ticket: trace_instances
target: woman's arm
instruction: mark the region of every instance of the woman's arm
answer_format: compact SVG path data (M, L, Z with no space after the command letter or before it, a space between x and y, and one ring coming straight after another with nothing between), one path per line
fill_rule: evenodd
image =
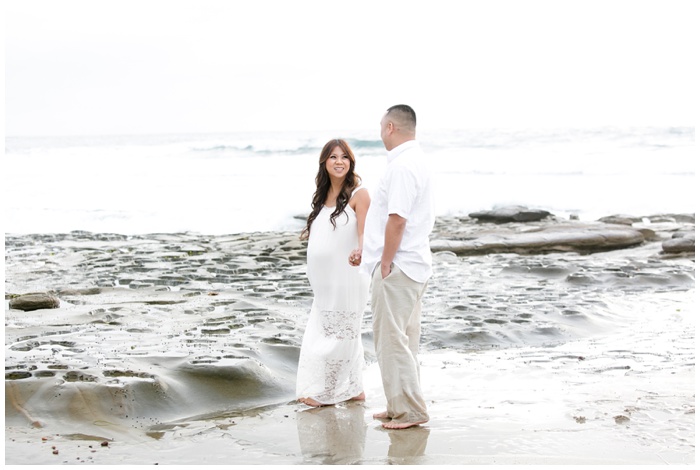
M349 203L355 212L357 220L358 243L358 247L351 252L349 259L351 265L356 266L361 263L363 244L363 239L366 217L370 203L370 198L369 191L363 188L357 191Z

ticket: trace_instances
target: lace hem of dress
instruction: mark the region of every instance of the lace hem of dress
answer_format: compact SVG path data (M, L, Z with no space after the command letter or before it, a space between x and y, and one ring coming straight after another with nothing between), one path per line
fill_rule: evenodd
M320 311L321 327L325 337L331 337L340 340L350 340L358 337L360 328L357 322L357 313L353 311L325 310Z
M325 365L322 369L322 380L316 383L323 382L324 390L317 393L313 393L310 397L322 403L327 404L336 403L354 398L362 392L362 385L361 378L357 377L355 373L351 372L349 377L347 377L347 371L352 360L344 359L338 360L328 360L324 361ZM315 373L321 372L316 368Z

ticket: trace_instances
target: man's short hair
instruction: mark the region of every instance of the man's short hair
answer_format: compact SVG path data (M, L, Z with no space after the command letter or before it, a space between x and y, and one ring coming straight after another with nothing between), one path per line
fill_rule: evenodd
M402 104L392 106L387 110L387 114L390 118L390 119L396 123L397 127L411 133L415 133L417 121L415 111L410 106Z

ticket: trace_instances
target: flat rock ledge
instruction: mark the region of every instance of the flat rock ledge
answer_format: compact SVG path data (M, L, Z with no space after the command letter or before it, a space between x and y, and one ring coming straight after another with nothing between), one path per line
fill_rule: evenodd
M630 248L651 243L658 243L660 255L694 257L695 227L695 214L657 214L644 217L620 214L604 217L594 222L580 222L576 216L570 216L568 220L557 217L547 211L528 208L524 206L512 205L471 213L466 217L443 217L438 219L431 240L432 252L451 252L457 255L479 255L497 253L538 254L552 252L575 252L585 254Z
M488 210L470 213L469 217L476 219L482 222L505 223L510 222L527 222L540 221L553 215L549 212L544 210L532 209L522 206L506 206Z
M468 255L509 252L518 253L533 253L570 251L577 252L597 252L625 248L641 244L645 241L645 234L641 231L630 227L608 224L596 224L592 225L574 224L564 224L556 226L537 227L524 231L490 231L480 234L475 234L473 238L458 240L436 239L431 242L432 252L449 251L459 255Z
M672 238L663 242L662 244L662 248L665 253L680 253L695 252L695 232L691 233L680 233L674 234Z
M9 306L10 309L15 309L25 311L30 311L42 309L52 309L59 308L60 304L58 297L48 293L34 293L30 294L24 294L10 299Z

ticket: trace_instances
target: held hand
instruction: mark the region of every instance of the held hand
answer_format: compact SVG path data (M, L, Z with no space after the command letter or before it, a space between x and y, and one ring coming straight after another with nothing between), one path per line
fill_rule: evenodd
M349 256L348 261L349 259L349 264L353 266L358 266L361 264L362 256L362 250L360 249L354 249Z

